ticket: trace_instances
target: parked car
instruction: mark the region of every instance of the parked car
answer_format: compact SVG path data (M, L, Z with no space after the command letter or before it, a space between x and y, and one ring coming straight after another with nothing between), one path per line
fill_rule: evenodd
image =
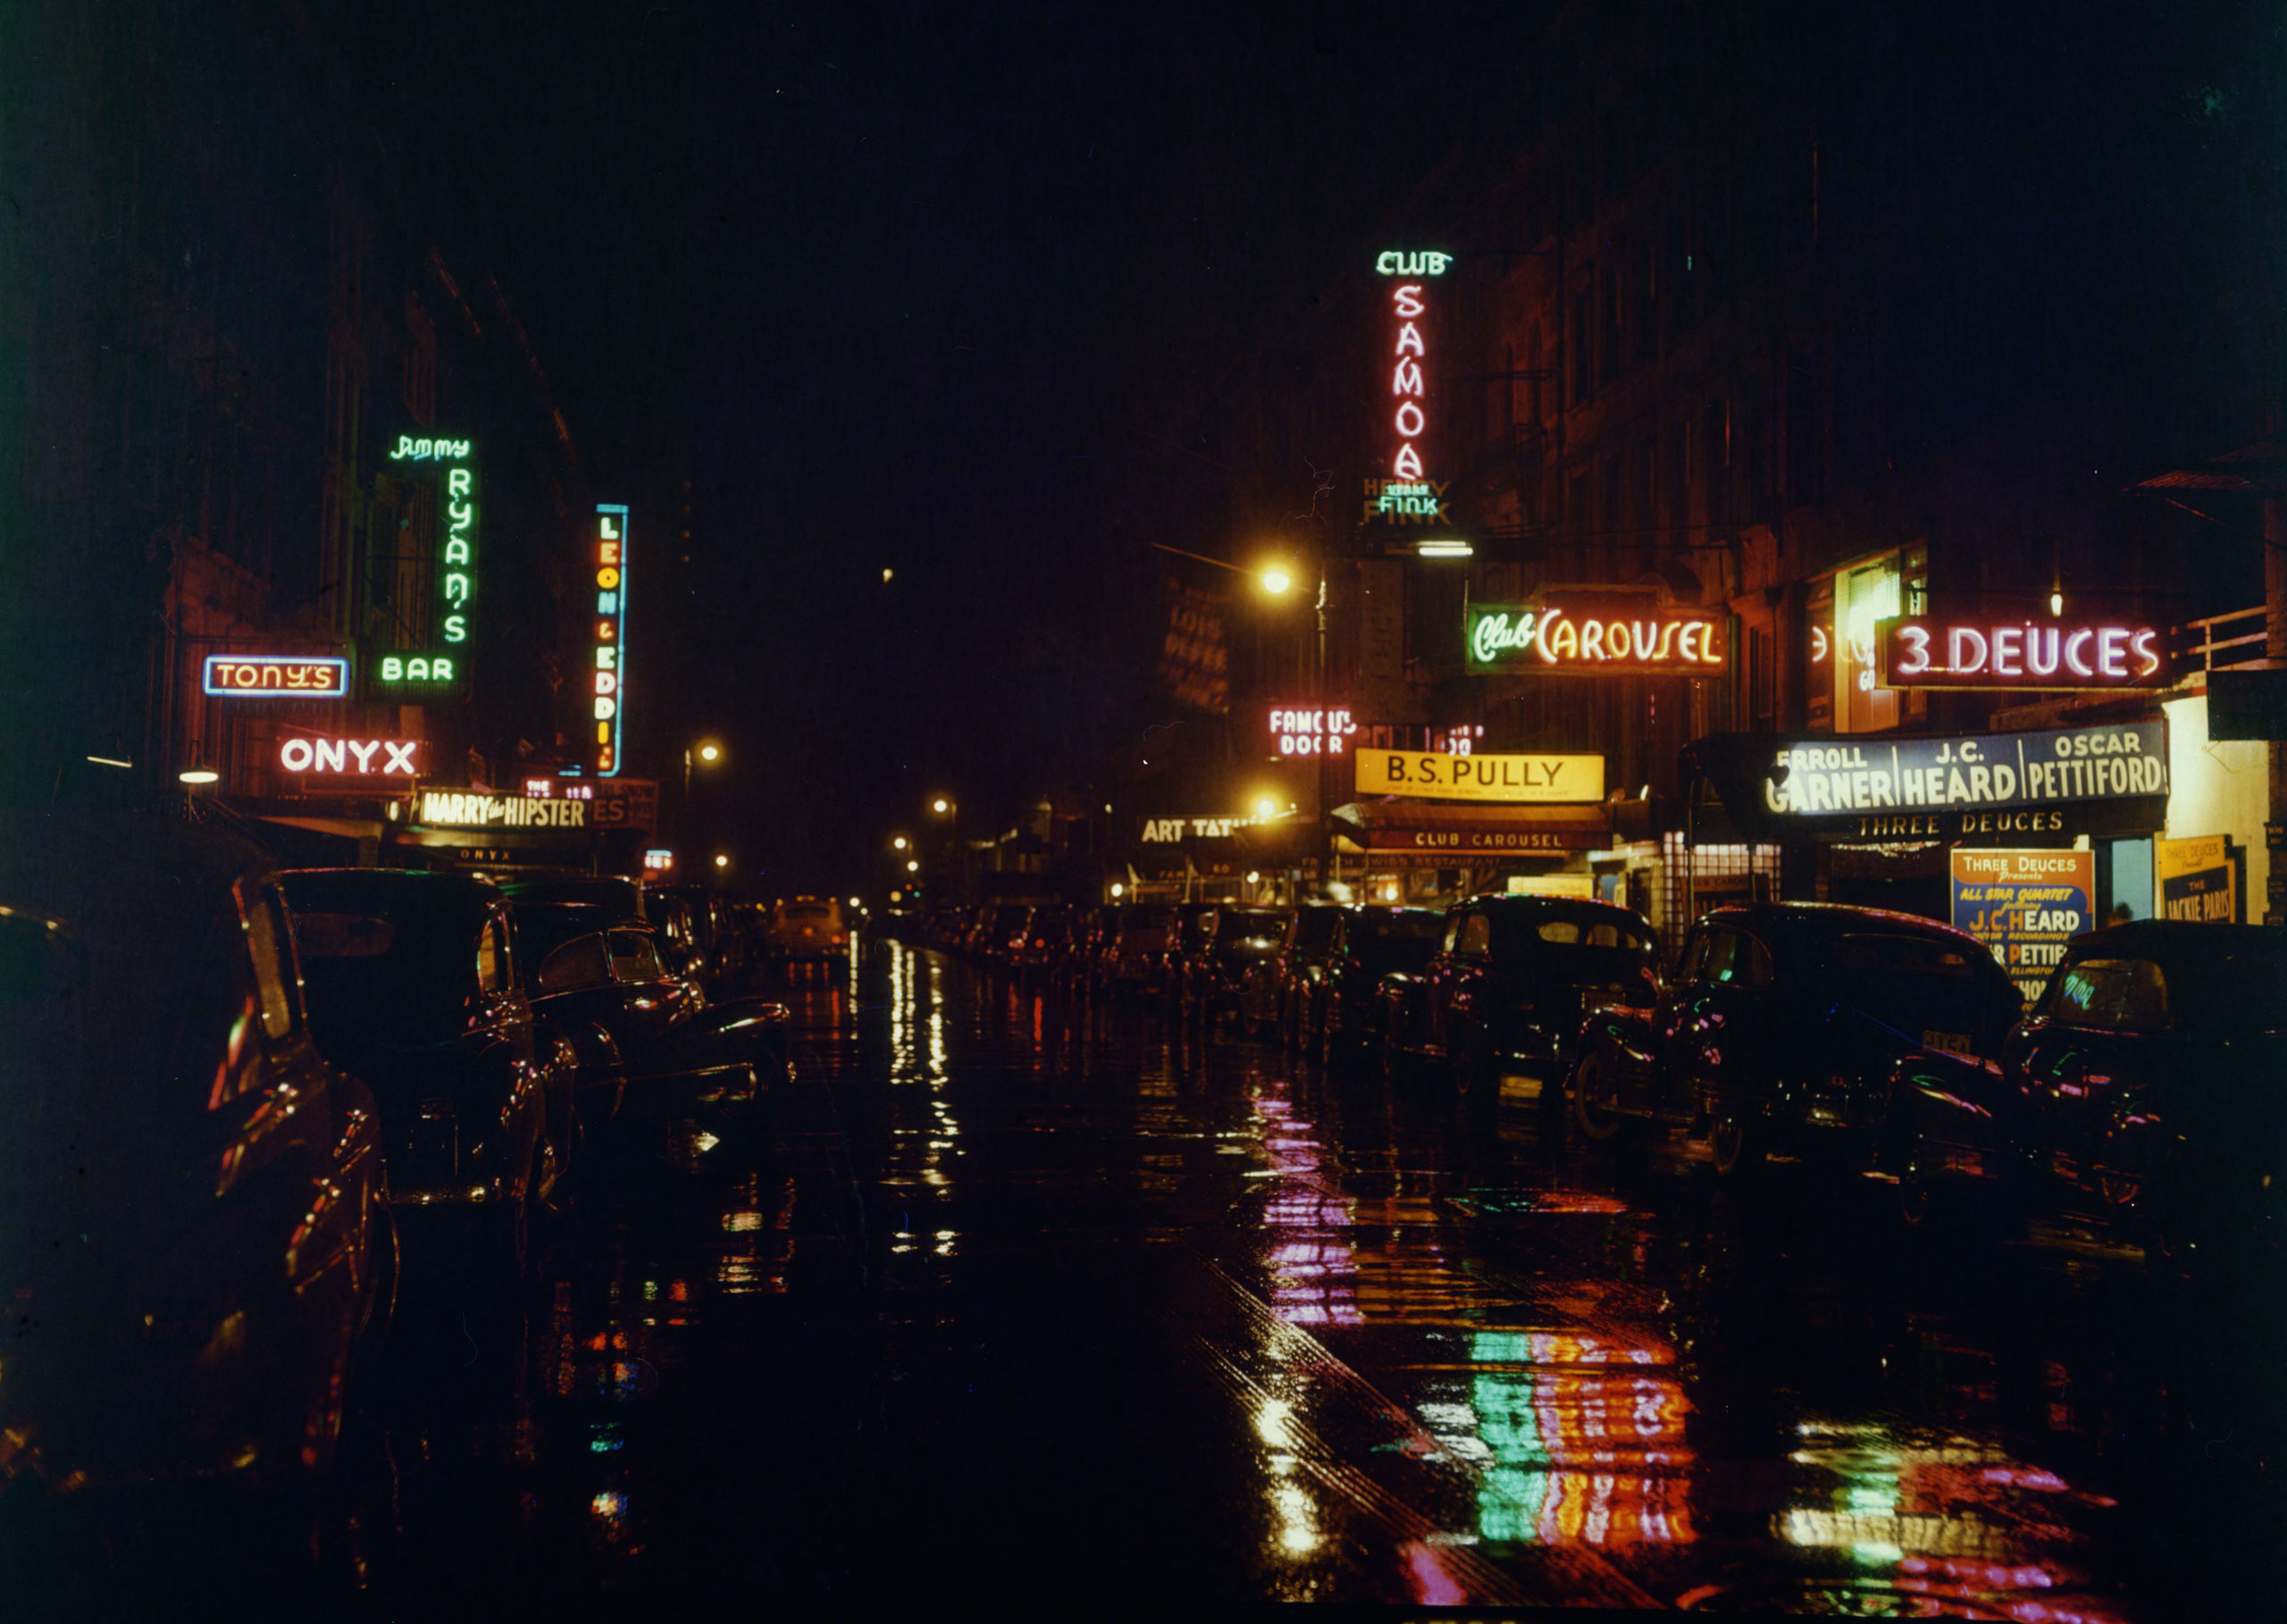
M500 888L514 905L577 904L599 908L614 920L645 920L644 889L636 881L620 876L578 874L555 874L511 878L499 881Z
M123 815L0 813L0 1296L10 1314L0 1385L0 1486L37 1477L54 1497L150 1482L235 1479L302 1498L331 1463L356 1339L385 1323L395 1277L378 1114L365 1083L331 1064L310 1036L286 905L263 852L215 828Z
M1023 930L1013 941L1009 967L1021 978L1036 981L1046 978L1068 946L1075 922L1075 911L1067 904L1051 901L1033 908Z
M982 912L980 927L975 939L974 956L981 967L994 970L1008 970L1013 967L1015 956L1026 937L1035 905L1027 902L1004 901L990 905Z
M1104 945L1097 965L1096 989L1117 997L1124 993L1160 993L1168 987L1169 965L1177 923L1175 906L1168 903L1136 903L1123 907L1116 928Z
M820 965L834 975L847 974L849 967L849 933L836 900L802 896L776 904L767 935L767 953L775 968L790 971L796 965Z
M2287 1179L2287 929L2143 919L2076 936L2038 1000L2002 1043L1998 1062L1974 1063L1947 1052L1909 1054L1897 1068L1900 1210L1910 1223L1973 1193L2011 1215L2029 1209L2100 1223L2119 1238L2142 1246L2155 1272L2169 1277L2209 1276L2225 1268L2276 1269L2281 1243L2281 1194Z
M1716 1170L1729 1177L1753 1169L1773 1149L1841 1166L1867 1167L1888 1131L1897 1063L1931 1050L1985 1060L1996 1058L2023 1000L1990 951L1973 936L1931 920L1883 910L1807 901L1717 908L1693 926L1671 986L1655 998L1646 992L1598 1014L1591 1023L1570 1090L1574 1122L1590 1141L1613 1140L1636 1123L1681 1124L1709 1136Z
M672 899L687 911L691 934L700 955L701 978L710 996L732 996L743 985L749 968L745 906L723 892L697 886L647 887L644 893L647 917L658 911L653 906L653 899Z
M711 1004L695 980L671 973L659 955L657 936L648 926L624 923L599 930L572 929L588 921L559 917L563 910L519 910L518 928L550 943L533 976L533 1008L566 1032L600 1031L619 1059L624 1080L621 1116L637 1137L649 1137L662 1124L702 1118L726 1129L718 1138L758 1132L761 1110L790 1077L787 1007L751 996Z
M1443 942L1446 922L1443 911L1426 908L1371 906L1344 911L1326 954L1324 976L1310 997L1304 1015L1305 1041L1322 1063L1329 1066L1364 1045L1380 1046L1378 989L1383 977L1395 974L1419 975Z
M466 875L405 870L343 868L289 871L281 876L305 976L312 1035L329 1059L366 1082L379 1104L390 1198L409 1236L448 1224L469 1232L451 1239L473 1245L486 1269L511 1279L523 1277L534 1212L564 1191L579 1133L579 1059L567 1035L534 1020L505 895L490 882Z
M1202 927L1203 942L1177 967L1177 984L1183 1015L1200 1025L1211 1025L1220 1015L1237 1011L1242 980L1249 967L1273 955L1285 940L1289 922L1289 909L1266 905L1231 903L1217 907L1210 926Z
M1446 1074L1460 1094L1489 1105L1505 1071L1515 1070L1539 1078L1546 1101L1571 1066L1585 1018L1611 1004L1648 1007L1658 995L1657 951L1650 925L1631 909L1586 900L1505 893L1476 897L1449 908L1443 943L1418 975L1399 972L1385 977L1379 991L1386 1071L1393 1076L1425 1060Z
M1117 927L1123 908L1118 903L1102 904L1084 909L1077 918L1067 947L1057 967L1056 979L1060 987L1068 993L1085 997L1093 995L1098 967L1106 947Z
M1276 952L1249 967L1244 975L1239 997L1242 1025L1252 1034L1275 1034L1287 1048L1300 1046L1302 1009L1325 978L1328 952L1346 908L1333 901L1307 901L1292 909L1286 937Z

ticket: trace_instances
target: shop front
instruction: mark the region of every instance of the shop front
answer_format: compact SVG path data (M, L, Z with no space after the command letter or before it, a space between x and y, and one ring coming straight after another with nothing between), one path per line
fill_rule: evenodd
M1986 940L2004 963L2035 982L2071 933L2094 927L2119 898L2112 870L2149 860L2149 841L2166 828L2173 776L2167 720L2152 715L2076 726L1935 737L1719 735L1696 741L1683 752L1694 816L1687 844L1744 841L1780 846L1796 896L1904 911L1951 922Z
M1613 847L1612 810L1603 803L1461 806L1399 799L1349 803L1333 810L1333 853L1338 878L1358 902L1439 905L1488 890L1549 890L1587 895L1596 888L1587 854Z

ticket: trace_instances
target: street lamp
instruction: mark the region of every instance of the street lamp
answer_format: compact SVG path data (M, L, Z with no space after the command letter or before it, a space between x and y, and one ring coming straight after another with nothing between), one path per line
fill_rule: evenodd
M721 762L725 752L719 743L710 739L700 741L693 745L686 748L683 753L683 792L687 803L694 756L700 765L711 767Z
M717 853L714 859L715 866L720 871L727 869L731 859L727 855Z

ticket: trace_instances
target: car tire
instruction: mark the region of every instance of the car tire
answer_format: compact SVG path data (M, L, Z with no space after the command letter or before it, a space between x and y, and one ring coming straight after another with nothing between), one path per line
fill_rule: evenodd
M1594 1087L1608 1063L1601 1052L1593 1050L1580 1059L1570 1084L1571 1120L1585 1140L1596 1144L1610 1144L1622 1138L1629 1126L1629 1119L1596 1102Z

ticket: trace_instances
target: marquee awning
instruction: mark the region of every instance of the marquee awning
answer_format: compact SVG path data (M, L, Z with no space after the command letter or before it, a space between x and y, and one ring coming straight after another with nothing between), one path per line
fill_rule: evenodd
M1461 807L1394 798L1340 806L1332 813L1337 850L1363 855L1402 854L1414 858L1448 856L1457 864L1533 855L1557 856L1609 847L1614 839L1612 812L1605 803L1515 806Z

